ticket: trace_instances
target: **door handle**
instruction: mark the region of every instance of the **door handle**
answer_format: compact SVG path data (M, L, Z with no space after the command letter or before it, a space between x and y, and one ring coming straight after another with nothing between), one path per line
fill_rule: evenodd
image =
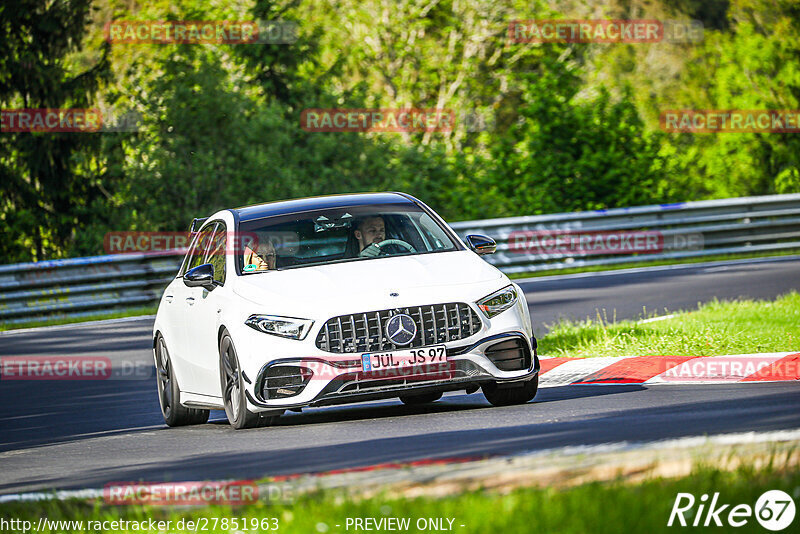
M165 299L167 303L172 303L174 297L171 295L167 295L166 294Z
M192 305L194 305L195 299L192 297L188 297L185 299L187 303L191 306Z

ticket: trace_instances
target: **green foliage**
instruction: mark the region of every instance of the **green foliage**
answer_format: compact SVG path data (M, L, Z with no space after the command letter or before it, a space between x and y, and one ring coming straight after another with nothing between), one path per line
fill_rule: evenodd
M103 195L99 183L100 138L96 135L24 133L1 132L0 137L0 220L7 238L0 241L0 255L5 261L38 260L64 255L83 225L104 214L95 212L96 203ZM97 63L83 71L73 70L67 60L68 55L78 49L89 21L89 1L51 2L21 0L0 6L0 108L86 108L92 103L92 96L109 73L106 47Z
M705 26L703 41L695 44L660 44L645 48L632 45L609 48L597 55L592 68L598 78L612 77L615 84L630 83L637 87L636 103L650 130L658 129L658 118L661 111L678 109L739 110L797 110L800 105L800 48L796 36L800 30L800 10L795 0L724 0L709 2L683 0L675 5L681 11L669 13L658 12L669 4L654 3L641 16L645 18L699 18ZM671 178L662 192L668 197L686 200L800 192L800 137L795 133L705 133L701 134L671 134L663 137L660 154Z
M501 142L494 146L493 158L497 165L496 177L503 197L514 203L508 211L515 213L543 213L604 208L660 202L656 186L665 179L658 156L659 135L646 133L627 88L619 101L613 102L609 92L602 85L592 97L578 98L582 85L578 73L562 61L548 60L542 64L540 72L528 74L525 78L525 90L519 110L520 119L505 134Z
M8 229L0 250L6 262L100 253L103 234L110 230L181 230L191 218L225 207L312 195L375 190L403 190L421 198L451 220L605 208L663 202L800 191L800 138L795 134L667 134L659 130L658 117L663 109L800 108L800 11L793 0L727 0L534 2L516 0L443 2L358 0L242 0L222 3L158 0L143 5L116 0L73 1L11 0L0 8L0 102L4 108L101 106L138 111L144 117L139 133L0 135L0 222ZM513 19L597 17L597 13L616 18L698 18L706 28L703 42L612 45L509 43L505 32ZM102 26L112 20L291 20L299 26L298 41L290 45L105 44ZM392 134L314 133L300 129L300 112L309 107L447 108L459 118L453 132ZM477 113L485 119L486 129L469 128L464 116Z
M794 37L800 29L800 19L779 11L771 13L773 20L763 26L756 24L744 13L732 14L734 24L731 32L707 32L705 43L694 54L697 62L691 70L696 83L689 87L706 87L702 101L711 109L761 109L796 110L800 105L800 74L797 63L800 47ZM697 145L697 150L683 163L696 182L713 177L713 184L707 189L715 196L737 196L751 194L789 193L800 191L800 182L797 178L800 167L800 138L794 133L731 133L722 135L714 134L699 135L678 142ZM695 97L687 94L687 101Z

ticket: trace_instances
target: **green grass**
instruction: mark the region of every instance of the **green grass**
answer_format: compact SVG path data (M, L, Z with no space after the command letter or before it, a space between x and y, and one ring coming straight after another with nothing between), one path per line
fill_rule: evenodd
M139 307L126 310L107 312L100 312L91 315L79 317L56 317L44 320L40 320L13 324L7 324L0 322L0 331L39 327L80 323L91 321L131 317L146 315L152 315L156 313L157 307L153 306L147 307Z
M534 271L521 273L509 274L509 278L518 279L581 273L620 270L647 267L686 264L702 263L706 262L756 258L771 258L800 254L800 249L794 249L780 252L772 252L767 255L763 252L732 254L724 254L700 257L650 261L640 261L621 264L575 267L553 270Z
M720 492L719 504L731 504L722 519L733 505L746 504L753 507L763 491L781 489L796 499L800 498L800 472L795 468L779 468L773 465L759 471L747 466L731 472L700 466L688 477L673 479L651 479L645 482L633 484L620 480L604 483L597 482L564 489L521 488L505 495L480 491L442 498L399 499L388 495L352 500L333 493L302 496L292 504L270 505L262 503L236 508L216 506L175 509L135 506L114 507L78 501L51 501L32 503L13 503L0 505L0 516L32 521L35 526L40 516L53 520L171 520L174 526L179 519L194 520L201 518L278 518L279 532L309 534L354 532L353 528L345 529L347 517L393 517L410 518L412 526L419 518L454 518L453 529L457 534L501 532L505 534L540 532L578 533L671 532L684 529L674 526L668 529L667 522L678 492L692 493L699 501L700 495ZM765 532L752 516L738 532ZM74 527L56 530L60 532L79 532ZM227 532L218 526L210 529L206 532ZM718 531L735 530L726 526ZM167 532L181 532L173 527ZM418 532L413 527L407 531Z
M702 305L695 311L677 313L674 318L648 323L629 321L609 322L607 317L598 316L595 320L579 321L563 321L552 326L551 330L539 343L539 353L544 356L569 356L584 357L607 356L680 355L701 356L769 352L800 351L800 294L792 292L773 301L740 300L736 301L715 301Z

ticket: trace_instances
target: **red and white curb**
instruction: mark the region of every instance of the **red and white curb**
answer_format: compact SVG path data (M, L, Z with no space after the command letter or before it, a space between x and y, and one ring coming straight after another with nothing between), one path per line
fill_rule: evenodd
M570 385L627 384L685 384L794 381L800 380L800 352L769 353L701 357L685 356L599 357L595 358L541 357L539 387L552 387Z

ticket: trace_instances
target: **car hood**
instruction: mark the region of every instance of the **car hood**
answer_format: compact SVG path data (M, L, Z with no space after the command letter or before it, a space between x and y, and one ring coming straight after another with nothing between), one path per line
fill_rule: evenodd
M240 277L234 290L240 297L264 307L264 313L270 313L308 317L312 315L324 316L431 303L475 300L500 287L507 278L498 270L470 251L455 251L411 256L392 257L268 272Z

